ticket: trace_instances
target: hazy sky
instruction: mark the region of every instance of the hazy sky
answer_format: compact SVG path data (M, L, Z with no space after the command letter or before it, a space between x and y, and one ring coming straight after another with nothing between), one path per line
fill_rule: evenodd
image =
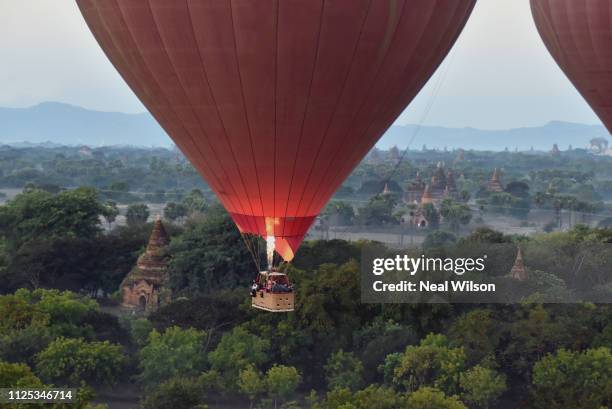
M540 125L552 120L560 120L593 124L601 123L553 61L538 35L531 17L528 0L479 0L469 21L450 56L414 101L398 120L399 123L418 123L424 115L428 102L436 95L424 123L431 125L489 128L493 129ZM44 101L59 101L99 110L131 112L141 112L145 110L105 57L86 26L73 0L0 0L0 106L25 107ZM432 92L438 86L439 92Z

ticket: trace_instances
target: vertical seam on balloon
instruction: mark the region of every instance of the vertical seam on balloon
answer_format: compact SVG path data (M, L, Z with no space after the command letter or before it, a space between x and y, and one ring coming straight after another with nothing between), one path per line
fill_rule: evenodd
M586 25L589 36L589 40L591 49L590 49L596 61L598 66L596 71L599 71L603 65L600 60L600 55L594 50L596 49L595 44L592 28L593 28L591 22L590 13L588 12L590 3L584 3L585 10L585 17Z
M381 115L374 115L368 126L364 127L364 132L363 130L362 135L366 134L376 119L375 117ZM352 151L348 158L350 159L361 147L361 145L356 143L353 147ZM433 6L432 11L430 15L429 20L433 19L432 18L436 13L434 12L437 7L438 7L439 3L439 1L437 1L435 6ZM448 43L452 45L456 40L461 31L457 31L457 32L454 37L454 41L452 41ZM419 41L417 41L417 44L425 33L426 32L426 28L428 24L426 24L419 38ZM470 13L467 13L467 10L463 10L466 15L466 17L462 20L466 21L469 16ZM407 70L410 65L410 60L409 60L407 65L406 66L403 70L404 73ZM398 99L403 99L404 92L403 94L401 91L397 98ZM386 112L390 109L386 108L385 108L381 111L379 108L378 112ZM456 7L460 3L456 1L455 5ZM472 7L469 9L473 8L474 2L472 2ZM392 105L394 104L387 104L387 106ZM440 64L443 60L443 58L440 62ZM435 68L434 70L431 72L435 72ZM345 169L341 170L345 171Z
M236 30L233 13L233 1L229 0L230 8L230 16L232 27L232 36L234 44L234 55L237 69L243 108L248 130L251 151L257 184L262 215L264 216L264 224L265 222L265 214L259 179L259 175L257 167L257 161L255 155L252 134L244 92L243 83L237 47Z
M225 138L235 163L237 165L231 145L227 139L227 132L222 118L219 112L217 103L209 81L205 66L205 64L200 51L200 46L195 31L189 0L185 0L188 14L190 27L198 56L202 69L203 79L204 79L213 103L220 124L224 132ZM238 202L243 213L246 213L244 204L242 201L227 172L224 168L220 159L219 161L224 173ZM237 166L236 167L240 176L243 187L246 193L246 187L242 178L242 176ZM214 154L220 158L213 146L213 144L209 142L210 147ZM203 126L198 114L196 116L201 129L203 130ZM252 213L252 208L249 204ZM250 219L248 224L251 224Z
M400 17L397 23L391 40L385 52L383 57L380 61L379 65L371 80L367 91L364 95L364 97L359 107L355 112L351 119L351 123L359 115L366 101L368 101L370 93L380 74L382 67L385 66L385 62L394 43L397 35L398 30L404 17L404 9L407 1L402 2L402 8L400 12ZM345 140L349 133L348 129L344 134L342 141L338 146L332 158L337 157L343 146L345 146ZM307 214L309 212L316 196L313 196L310 201L306 210ZM323 177L314 191L318 191L319 188L327 178ZM327 164L327 167L324 176L328 173L333 160Z
M564 13L563 14L568 27L567 44L572 47L575 54L581 61L586 61L582 53L582 49L577 44L574 39L574 26L572 19L571 19L568 5L570 4L566 1L561 1ZM566 74L565 75L576 90L582 90L581 96L594 112L593 96L591 93L590 82L587 80L580 81L579 75L573 78ZM569 62L573 59L567 58L566 70L571 71L576 71L576 65ZM564 48L560 47L559 50L561 54L566 58ZM553 27L552 34L556 32ZM585 86L577 86L582 83Z
M223 130L225 139L233 160L244 191L247 196L247 201L252 213L254 213L251 201L248 197L248 193L244 179L237 162L233 148L227 134L227 130L224 122L219 110L219 108L211 86L207 71L200 50L200 45L196 36L191 14L189 9L189 19L192 31L194 35L194 39L202 67L205 80L211 96L216 113ZM248 222L250 229L254 232L258 231L258 227L256 221L254 230L252 224L253 218L245 217ZM238 200L241 204L243 211L246 217L245 206L234 188Z
M118 18L119 16L125 25L126 29L126 33L131 37L131 40L135 45L136 43L127 24L125 24L125 18L122 10L118 3L116 3L116 8L119 13ZM156 85L160 90L162 89L153 75L146 67L145 60L138 50L136 51L140 58L143 62L143 69L149 72L150 76L154 81ZM182 128L186 135L188 135L196 149L201 153L190 132L181 124L179 126ZM115 41L110 31L107 27L106 29L112 42L115 43ZM123 55L120 48L115 45L116 51ZM171 109L174 115L178 118L178 116L172 107ZM129 66L129 59L124 57L124 59ZM101 21L104 26L104 19L100 17L100 22ZM164 99L169 102L163 93L162 94ZM213 175L218 179L213 170ZM98 10L96 7L96 12L100 15ZM138 80L136 75L134 78ZM172 106L168 102L168 106ZM220 183L219 186L223 186Z
M156 29L156 34L159 40L169 65L172 69L177 81L180 86L183 95L186 101L190 104L192 102L181 79L177 72L176 67L171 58L167 50L166 44L164 41L159 25L158 25L149 0L145 3L147 3L151 17ZM204 129L202 122L198 114L196 113L194 108L190 105L189 107L192 114L197 121L202 134L204 135L204 139L216 156L216 153L212 145L209 141L208 136ZM205 158L195 138L192 138L194 145L202 157ZM227 173L220 162L223 173L228 180ZM190 20L191 18L189 7L187 3L187 10ZM194 44L195 42L195 34L192 29L192 33L194 36ZM236 193L232 184L232 190ZM224 187L224 183L219 185ZM191 136L191 132L188 133Z
M534 22L538 31L541 32L540 36L545 46L551 54L551 56L557 63L561 67L565 66L569 69L569 60L565 54L560 44L560 40L554 30L552 22L541 4L538 0L531 0L532 14L534 17ZM551 36L550 40L554 42L558 51L558 55L561 60L560 62L553 56L556 54L551 51L552 44L549 45L541 33L546 32L547 30ZM541 16L541 20L535 20L536 10ZM546 28L540 26L543 24L547 26Z
M464 26L473 8L473 2L472 7L467 8L463 10L464 18L460 19L462 20L460 27ZM456 30L450 41L445 43L452 45L446 50L449 51L456 42L462 30ZM382 112L384 113L391 112L394 118L402 112L394 113L391 107L396 104L387 104L387 108ZM439 64L432 66L432 74L437 70L444 60L444 58L437 63ZM442 34L438 42L441 42L441 39L445 38L446 34L452 33L448 31ZM429 55L428 61L433 59L438 53L434 52L434 53ZM401 101L404 97L405 92L401 93L396 98ZM366 127L366 132L373 125L373 120L367 128ZM457 10L455 7L453 14L454 15ZM450 21L454 20L451 15ZM430 15L430 20L432 18ZM414 94L415 96L418 92Z
M366 9L365 14L361 23L359 33L353 49L341 90L334 105L334 109L330 117L314 157L313 156L312 164L302 190L296 211L298 214L301 207L305 192L307 190L310 179L318 158L322 149L325 144L325 140L338 109L343 96L346 90L347 83L353 68L354 60L360 45L364 30L371 8L373 0L370 0Z
M303 129L306 117L308 113L310 105L310 100L312 92L312 86L317 67L319 56L320 44L326 0L321 0L321 9L319 19L319 24L316 43L316 49L311 76L309 83L308 92L304 109L304 113L302 119L300 127L300 132L292 166L292 171L287 198L283 220L287 220L288 209L292 191L294 177L295 175L296 164L303 135ZM286 221L283 225L282 235L285 236Z
M273 217L277 217L276 210L276 185L277 163L277 157L276 159L277 151L278 115L278 81L279 59L279 29L280 7L280 1L276 0L275 38L275 60L274 99L274 123L273 166L273 187L272 185L273 193ZM276 234L276 229L274 229L274 233Z
M601 61L599 53L596 52L596 48L594 39L593 34L591 20L589 17L591 15L588 11L589 7L587 3L584 3L585 11L585 25L587 29L589 35L590 51L597 63L596 71L596 79L599 84L599 80L598 76L604 66ZM590 105L592 110L595 111L595 106L599 106L598 100L599 102L602 98L601 92L598 87L591 88L590 85L591 81L586 80L589 86L587 90L588 94L584 97ZM594 100L592 105L590 100L593 98ZM595 113L599 116L598 112Z
M584 61L581 51L580 47L576 44L573 34L574 25L569 15L569 10L567 1L562 1L562 7L564 12L563 16L566 21L568 27L571 34L567 36L568 40L577 56ZM571 60L568 57L568 64ZM568 67L572 70L572 65ZM574 83L573 82L570 78L570 82Z

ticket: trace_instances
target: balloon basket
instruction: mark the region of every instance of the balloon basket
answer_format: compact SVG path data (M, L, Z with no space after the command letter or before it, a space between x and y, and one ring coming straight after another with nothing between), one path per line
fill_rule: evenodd
M265 271L260 273L258 280L259 288L252 295L252 300L251 307L270 312L290 312L294 311L295 299L295 293L287 278L286 274L282 273Z

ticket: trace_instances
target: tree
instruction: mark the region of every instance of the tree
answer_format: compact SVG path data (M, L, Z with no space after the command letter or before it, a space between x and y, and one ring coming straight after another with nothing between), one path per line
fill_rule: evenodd
M330 225L337 226L345 226L352 225L355 218L355 214L353 206L346 202L340 201L331 201L326 207L322 213L324 215L329 218Z
M22 363L9 363L0 361L0 386L4 388L11 387L42 387L43 385L39 378L35 376L30 367Z
M471 210L467 205L459 203L447 198L442 201L440 208L440 215L444 218L444 222L447 223L452 230L455 231L459 230L461 225L466 225L470 222L472 217Z
M447 245L455 243L457 239L455 235L449 232L439 230L435 230L427 234L423 243L423 248L428 249L437 247L441 247Z
M104 214L104 207L98 202L95 190L88 188L76 188L78 189L63 191L55 195L41 190L35 189L29 192L20 194L3 206L0 206L0 237L6 238L9 251L14 252L25 243L35 240L49 239L59 237L68 237L91 238L99 233L100 216Z
M116 219L116 218L119 214L119 210L116 202L112 200L108 200L104 205L103 216L108 225L109 230L110 229L112 224Z
M573 408L596 409L604 407L612 401L612 355L609 348L597 348L579 352L568 351L560 348L556 353L547 355L535 364L533 368L533 396L535 407L540 408L569 409Z
M205 358L204 342L206 333L193 329L182 329L178 327L170 327L165 332L161 333L156 330L150 332L148 342L140 351L140 367L142 371L139 377L147 388L151 388L160 383L174 377L185 377L196 376L204 368Z
M555 321L549 312L541 305L536 305L525 305L524 311L518 310L518 315L509 326L510 336L505 349L502 354L503 360L508 363L508 369L528 380L533 364L560 346L577 342L577 340L572 340L572 336L563 325Z
M301 377L296 368L288 366L279 365L275 365L269 369L266 374L266 387L269 394L274 400L274 407L277 408L277 400L284 401L290 397L294 393L301 381Z
M150 321L144 318L139 318L130 321L129 325L131 336L134 341L138 347L142 348L146 345L149 339L150 334L153 329L153 326Z
M239 372L238 386L241 392L248 396L250 401L250 407L251 409L256 398L264 392L266 387L264 378L260 371L256 370L251 364L244 369Z
M530 200L526 198L517 197L511 194L505 192L491 193L487 200L486 209L492 213L505 214L520 218L526 218L530 210Z
M423 216L427 221L429 227L435 229L439 227L440 219L440 215L438 211L432 203L426 203L422 208Z
M172 202L168 202L164 208L163 213L165 218L171 221L181 220L187 216L187 208L183 205Z
M458 317L449 330L449 337L453 344L457 346L461 346L464 350L469 364L475 364L486 358L493 358L501 338L501 323L494 319L490 310L478 308L468 312Z
M329 389L344 388L354 391L360 388L363 382L363 374L364 370L363 365L360 360L356 358L352 352L344 352L341 348L340 350L332 354L325 366L326 377Z
M96 296L98 289L108 293L115 292L120 283L133 266L142 247L146 242L146 238L127 235L120 233L128 229L122 227L106 235L100 235L95 238L61 237L50 239L33 240L23 245L13 254L5 270L0 273L0 291L13 291L20 287L35 288L41 287L86 292Z
M359 209L359 217L362 224L366 226L372 226L391 225L398 224L398 219L393 215L393 211L397 203L397 198L393 195L387 195L379 194L374 196L373 196L365 206Z
M465 401L483 409L488 409L492 403L496 401L507 388L504 375L498 373L492 369L487 368L477 365L462 373L460 377L460 385L464 392L462 396Z
M36 356L36 370L44 380L58 384L74 386L79 384L83 381L98 384L114 384L121 372L124 362L121 346L112 344L107 341L101 342L86 342L82 338L70 339L61 337L48 344L50 345Z
M504 191L516 197L520 198L525 199L529 198L529 186L527 183L520 181L512 181L506 185Z
M253 259L233 221L221 206L217 205L209 210L204 218L190 221L183 233L175 237L171 243L170 284L175 293L202 294L211 293L223 288L234 288L251 280L254 272Z
M358 391L353 394L347 389L335 389L327 393L326 398L319 407L313 405L313 409L321 407L327 409L390 409L407 408L405 396L397 393L392 389L375 385L371 385L366 388Z
M378 371L382 374L385 385L392 385L395 374L396 368L398 368L402 362L403 354L399 352L395 352L387 355L383 363L378 367Z
M128 206L126 214L126 221L129 226L133 226L146 223L148 219L150 214L148 206L145 204L132 204Z
M414 391L425 386L432 386L451 394L458 392L459 380L459 374L463 371L465 364L465 354L462 348L451 348L446 337L442 335L430 334L417 346L408 346L402 357L401 364L395 369L394 384L403 386L408 391Z
M352 260L359 260L361 253L361 245L343 240L335 239L330 240L321 240L307 241L302 244L292 264L298 268L307 271L311 271L316 269L322 264L327 264L331 263L338 264L343 264Z
M53 385L44 385L39 378L35 376L27 365L19 363L17 364L7 363L0 361L0 387L6 388L31 389L48 389ZM69 404L72 409L104 409L105 406L92 405L89 403L94 397L93 390L89 387L81 384L73 401ZM12 403L9 405L3 405L2 408L20 409L45 408L62 409L66 407L65 404L49 404L43 403L39 404L27 403Z
M409 395L407 402L407 407L411 409L469 409L455 396L447 396L441 391L437 389L428 387L423 387Z
M240 371L252 366L256 368L268 361L267 353L270 347L270 342L250 333L242 327L239 326L234 328L231 332L224 334L215 350L209 353L208 358L212 368L220 373L228 386L228 389L235 389Z
M105 329L98 321L95 332L91 322L99 314L103 314L98 309L98 305L94 301L70 292L60 292L56 290L43 290L29 291L25 289L19 289L15 294L0 296L0 358L12 362L23 362L33 365L35 355L47 347L52 340L60 336L69 337L84 337L88 339L96 339L98 335L96 331ZM115 326L114 333L121 334Z
M141 402L140 409L165 409L169 408L176 409L188 409L203 408L206 406L199 406L204 404L204 398L202 390L196 378L184 378L179 377L172 378L162 383L145 395L145 399Z
M183 199L181 205L185 208L186 214L190 216L196 213L204 214L208 210L209 206L201 190L199 189L192 189Z

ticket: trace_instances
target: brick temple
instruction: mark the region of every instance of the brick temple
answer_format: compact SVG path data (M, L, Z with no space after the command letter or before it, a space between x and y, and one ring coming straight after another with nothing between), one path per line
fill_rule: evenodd
M158 217L154 224L145 252L139 256L136 265L128 274L121 284L122 302L122 306L129 309L147 312L155 310L159 306L161 302L169 301L169 293L164 287L167 278L168 268L168 261L167 250L169 242L169 238L160 218Z
M523 259L522 252L519 245L515 262L511 270L509 275L514 279L520 281L526 281L528 278L528 274L525 267Z
M487 190L490 192L497 192L495 193L501 192L504 190L502 185L500 181L498 170L499 169L495 168L490 180L489 181L487 185Z
M428 183L425 183L421 178L420 172L417 172L416 177L413 181L409 183L407 188L404 194L403 201L408 204L421 203L423 204L422 199L425 195L433 201L436 205L445 198L457 199L457 189L454 174L452 170L446 171L445 166L443 162L438 162L435 170ZM426 184L428 187L428 192L425 192Z

